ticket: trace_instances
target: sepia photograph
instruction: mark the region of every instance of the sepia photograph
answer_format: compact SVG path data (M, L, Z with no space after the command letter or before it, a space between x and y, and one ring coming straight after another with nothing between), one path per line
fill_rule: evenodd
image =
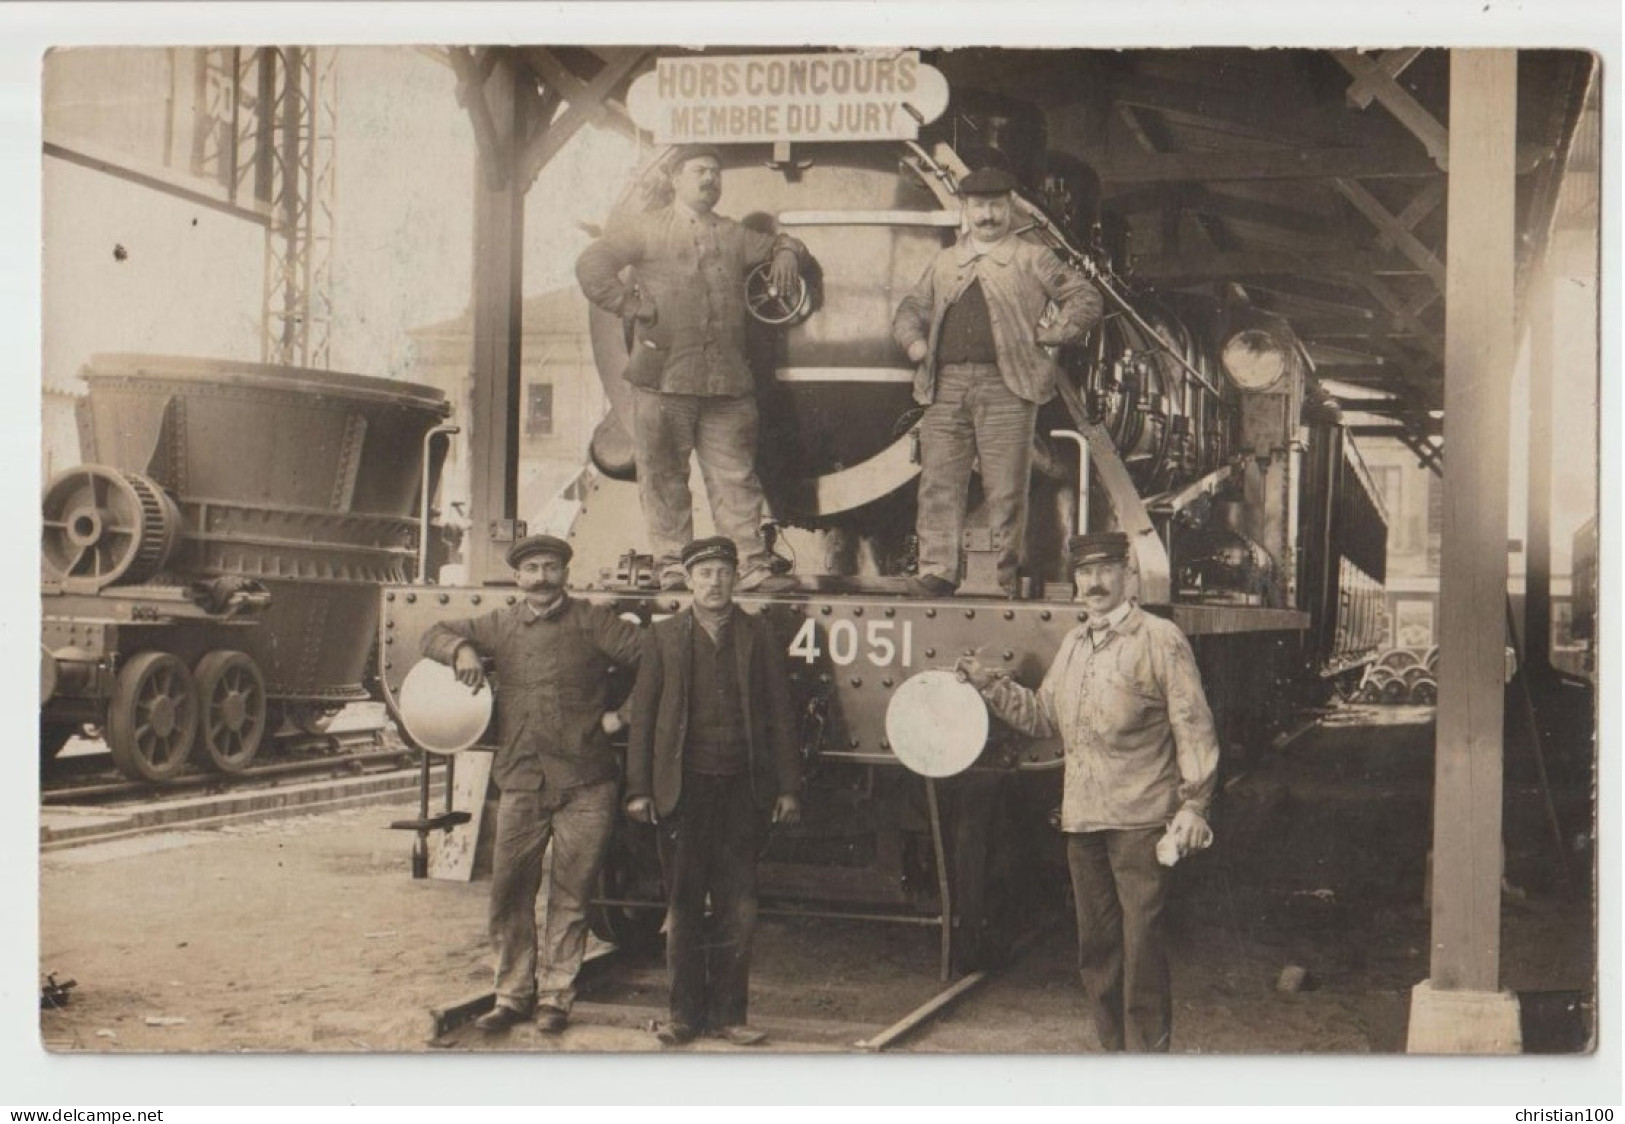
M428 1068L459 1056L581 1054L680 1059L908 1056L1222 1055L1258 1059L1538 1056L1593 1061L1617 1015L1617 870L1604 879L1598 804L1618 797L1599 718L1608 636L1603 408L1604 64L1589 44L1085 47L899 36L894 44L644 37L527 32L479 42L176 41L51 45L39 58L39 226L38 603L38 679L37 801L36 892L37 1048L52 1061L112 1055L415 1055Z

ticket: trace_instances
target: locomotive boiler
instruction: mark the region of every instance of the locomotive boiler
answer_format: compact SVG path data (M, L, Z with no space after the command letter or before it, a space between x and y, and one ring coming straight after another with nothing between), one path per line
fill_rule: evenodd
M1125 281L1130 261L1084 169L1042 151L1042 124L1005 103L962 96L949 113L982 148L962 153L943 129L915 141L725 146L721 213L801 239L815 261L802 293L772 293L760 271L745 286L761 415L759 469L773 514L767 534L796 588L739 601L768 620L784 645L809 780L803 826L774 835L759 872L768 905L938 928L944 973L997 955L1013 912L1000 907L1059 841L1048 814L1059 802L1061 743L1027 739L993 721L972 765L949 777L916 773L897 754L887 731L929 716L908 712L911 680L969 653L1036 685L1067 632L1084 617L1074 602L1064 544L1072 532L1120 528L1131 536L1140 603L1176 621L1193 641L1230 761L1260 750L1309 686L1358 666L1377 644L1386 527L1378 498L1334 411L1318 396L1308 355L1285 322L1253 307L1182 294L1155 294ZM920 410L911 397L913 370L889 331L899 301L961 226L956 186L968 161L1001 160L1024 179L1016 226L1095 279L1107 294L1106 317L1085 344L1062 352L1063 391L1038 417L1020 596L1007 598L994 579L996 554L973 481L958 593L939 600L910 599ZM590 463L563 497L574 554L571 580L578 594L644 620L679 610L682 600L659 590L639 511L628 429L627 334L618 318L592 312L592 346L610 409L591 439ZM474 614L505 595L498 589L385 590L381 632L385 690L397 691L434 619ZM620 826L598 914L606 937L657 928L662 900L649 829ZM607 219L665 202L658 155L621 196ZM710 530L704 487L696 480L696 534Z
M160 782L175 776L192 760L222 772L240 772L252 762L268 733L285 723L312 730L334 709L371 696L362 679L374 645L379 586L407 581L414 571L420 481L438 474L438 460L425 463L427 437L450 411L440 390L386 379L234 362L160 356L96 356L81 374L90 388L78 411L83 463L49 480L42 496L42 756L48 760L81 724L99 725L118 768L134 779Z

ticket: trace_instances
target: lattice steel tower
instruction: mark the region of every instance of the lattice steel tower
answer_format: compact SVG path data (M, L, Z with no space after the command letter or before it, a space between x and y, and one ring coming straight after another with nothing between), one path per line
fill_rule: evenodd
M338 96L338 51L332 48L272 47L264 48L211 48L201 52L196 103L199 107L196 170L228 186L234 202L250 195L267 211L262 298L262 361L273 364L323 368L331 366L332 279L331 270L336 198L336 127Z

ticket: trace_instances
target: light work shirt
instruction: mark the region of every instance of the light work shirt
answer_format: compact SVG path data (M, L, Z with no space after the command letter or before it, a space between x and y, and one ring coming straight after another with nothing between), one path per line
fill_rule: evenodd
M1002 676L982 691L993 712L1014 728L1033 737L1061 737L1065 751L1062 829L1071 832L1162 826L1182 807L1206 816L1216 783L1219 744L1190 645L1177 625L1132 606L1109 624L1097 647L1085 624L1068 632L1049 671L1036 692Z
M935 399L943 326L948 309L976 282L985 300L1000 376L1014 395L1040 406L1054 397L1059 370L1055 359L1045 348L1082 341L1102 316L1102 298L1095 286L1080 273L1066 265L1047 247L1013 234L991 246L980 246L968 236L952 247L940 251L895 312L892 325L894 339L905 352L914 342L925 341L928 353L917 370L914 385L915 402L929 406Z

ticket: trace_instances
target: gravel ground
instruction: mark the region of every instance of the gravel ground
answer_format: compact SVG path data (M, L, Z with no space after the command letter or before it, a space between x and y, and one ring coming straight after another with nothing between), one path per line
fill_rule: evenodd
M488 885L410 879L409 836L384 826L415 811L404 802L206 830L177 831L50 852L42 858L40 973L78 981L66 1008L41 1013L40 1028L47 1049L66 1052L429 1051L429 1011L478 994L490 985L483 922ZM1363 731L1331 731L1300 756L1231 785L1215 821L1221 845L1180 869L1174 912L1175 1052L1365 1054L1403 1051L1410 988L1427 975L1426 859L1429 799L1426 771L1402 745L1378 766L1349 764ZM767 918L757 947L752 1016L782 1052L846 1051L940 991L932 930L806 919ZM1548 1022L1525 1028L1531 1049L1572 1050L1583 1046L1583 1023L1570 1008L1592 987L1590 903L1560 894L1538 797L1513 783L1507 801L1509 891L1503 913L1503 980ZM1033 934L1019 959L897 1048L920 1053L1086 1053L1096 1050L1071 967L1072 923L1059 896L1033 912ZM660 1049L645 1027L665 1006L664 972L657 950L596 962L583 980L583 1008L566 1034L550 1039L525 1026L496 1041L460 1030L437 1046L458 1051L647 1051ZM1284 993L1275 984L1287 965L1304 969L1304 987ZM1571 795L1559 811L1585 831L1589 808ZM691 1052L730 1051L721 1043L699 1043ZM1583 873L1590 853L1572 856Z

